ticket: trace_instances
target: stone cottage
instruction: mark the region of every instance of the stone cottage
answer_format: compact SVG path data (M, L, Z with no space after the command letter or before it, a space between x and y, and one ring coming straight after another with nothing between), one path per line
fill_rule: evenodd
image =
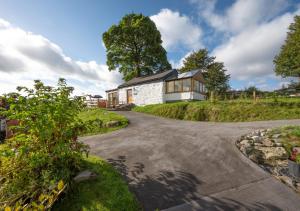
M130 80L122 84L115 89L109 90L106 91L107 99L107 107L116 107L120 105L129 104L134 104L140 106L152 104L156 104L175 101L179 101L202 100L206 99L206 90L203 77L201 70L193 70L188 72L182 73L178 73L178 71L174 69L147 76L137 77Z

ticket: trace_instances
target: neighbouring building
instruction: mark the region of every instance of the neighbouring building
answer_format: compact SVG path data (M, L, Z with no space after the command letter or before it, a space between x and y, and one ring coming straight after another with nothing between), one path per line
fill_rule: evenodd
M85 102L88 108L89 107L106 107L106 101L101 99L103 97L100 95L87 95L85 98Z
M106 91L107 97L107 107L116 107L120 105L127 104L134 104L139 106L152 104L156 104L175 101L179 101L202 100L206 99L206 93L207 91L205 87L204 80L201 70L193 70L188 72L182 73L178 73L178 71L174 69L162 72L148 76L138 77L132 79L122 84L115 89L109 90Z

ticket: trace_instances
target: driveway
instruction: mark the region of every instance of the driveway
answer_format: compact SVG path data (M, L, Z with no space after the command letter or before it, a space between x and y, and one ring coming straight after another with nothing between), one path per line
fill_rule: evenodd
M83 140L91 146L91 153L105 158L117 168L129 183L130 189L134 191L145 210L165 209L174 210L300 210L300 197L293 191L261 169L241 154L235 145L235 141L242 135L257 129L275 127L290 124L300 125L300 120L265 121L242 123L219 123L186 121L167 119L134 112L119 112L128 118L130 122L128 127L112 133L103 135L86 137Z

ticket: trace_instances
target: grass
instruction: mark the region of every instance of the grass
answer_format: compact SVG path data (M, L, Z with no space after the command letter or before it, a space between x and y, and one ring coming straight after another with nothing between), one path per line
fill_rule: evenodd
M127 185L118 172L109 164L103 160L99 158L95 157L90 157L84 160L83 165L84 169L88 169L94 171L99 176L94 180L86 181L76 184L72 190L60 201L53 207L53 211L66 210L71 211L76 210L85 211L96 210L107 211L112 210L116 210L132 211L139 210L139 206L135 197L129 190Z
M284 147L290 155L293 147L300 147L300 126L284 126L286 127L277 128L272 130L270 134L271 136L274 134L278 134L282 135L280 137L282 143Z
M88 131L86 131L81 135L90 135L101 134L117 130L125 127L128 125L128 121L126 117L123 116L113 112L108 111L104 109L99 108L95 108L93 109L86 109L83 111L79 113L79 117L82 121L87 123L90 127ZM121 123L117 126L113 127L107 127L105 126L107 122L111 122L109 121L117 121ZM99 125L96 120L98 119L102 121L102 125ZM93 122L92 124L90 123Z
M164 117L185 120L204 121L227 122L240 122L251 121L268 120L291 119L300 119L300 98L279 98L277 99L266 99L255 102L252 100L237 100L219 101L212 103L209 101L185 102L180 102L150 105L142 107L135 107L134 111L146 113Z

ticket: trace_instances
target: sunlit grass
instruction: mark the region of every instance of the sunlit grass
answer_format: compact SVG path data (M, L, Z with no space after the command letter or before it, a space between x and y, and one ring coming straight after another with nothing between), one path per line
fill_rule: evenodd
M62 210L75 211L79 210L86 211L96 210L103 211L113 211L117 210L132 211L139 210L139 207L134 195L130 192L126 183L122 178L120 174L109 164L105 161L97 157L90 157L83 161L83 168L88 169L99 175L95 180L86 181L76 184L64 198L54 206L53 210L61 211Z
M188 120L201 121L231 122L268 120L291 119L300 119L300 98L279 98L277 99L267 99L255 101L251 100L239 100L217 101L213 103L209 101L187 102L180 102L161 104L144 106L142 107L135 107L134 111L147 113L164 117L171 118Z
M79 118L85 122L92 121L98 119L100 119L103 123L101 127L100 126L96 124L90 125L91 127L88 131L83 134L84 135L88 135L101 134L117 130L125 127L129 124L127 118L123 116L113 112L108 111L104 109L98 108L94 108L96 109L87 109L79 113ZM111 121L119 121L120 125L113 127L105 127L106 123Z

